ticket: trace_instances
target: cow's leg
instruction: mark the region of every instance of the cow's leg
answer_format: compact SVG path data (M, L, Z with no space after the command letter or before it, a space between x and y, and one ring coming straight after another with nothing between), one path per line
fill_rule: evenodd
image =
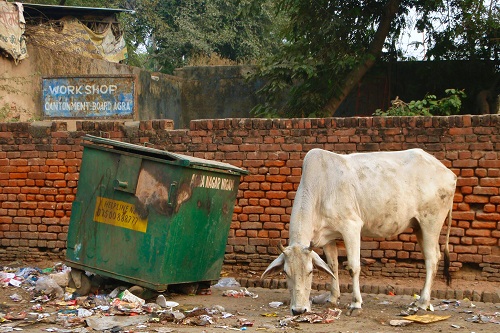
M353 296L352 301L349 307L348 315L355 316L359 315L361 313L362 301L359 279L361 269L360 260L360 248L361 242L360 229L356 229L355 225L361 225L357 222L345 224L351 226L351 229L347 231L343 236L344 241L347 254L348 263L349 267L349 271L352 278L353 288Z
M422 309L426 310L429 306L431 298L431 290L434 277L435 278L438 268L438 263L440 258L439 235L439 231L419 229L416 232L417 239L422 252L423 257L425 261L426 275L424 286L419 299L416 303L416 306Z
M339 303L340 293L339 279L338 272L338 252L335 239L333 241L324 246L323 249L329 266L334 274L335 278L332 278L330 302L336 305Z

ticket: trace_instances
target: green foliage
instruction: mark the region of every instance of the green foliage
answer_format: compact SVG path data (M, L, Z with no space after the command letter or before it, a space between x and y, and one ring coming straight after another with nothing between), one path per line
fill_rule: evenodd
M432 11L428 10L417 23L417 28L428 31L426 38L428 49L426 56L430 59L442 60L499 59L500 46L498 42L498 35L500 31L500 2L496 0L465 0L463 1L446 1Z
M362 71L368 62L381 58L387 61L408 58L400 47L400 40L404 32L415 28L420 31L425 31L426 52L425 59L499 59L499 44L495 41L500 30L498 0L437 1L421 0L384 0L370 1L348 0L281 0L277 2L280 13L286 17L286 23L280 31L283 44L277 52L272 54L261 62L259 70L253 75L253 79L264 80L265 84L259 92L264 101L251 112L256 116L268 116L291 117L317 115L322 116L327 115L323 109L327 102L346 95L350 87L355 86L357 82L352 82L353 73ZM385 38L385 45L380 56L373 47L378 27L382 25L388 3L397 6L397 15L390 23L390 29ZM408 16L413 9L416 14Z
M153 71L172 73L175 68L188 65L193 57L210 57L215 53L219 58L237 62L250 62L275 51L279 44L280 40L276 30L281 21L274 14L274 0L156 0L66 0L64 4L68 6L77 6L111 8L121 8L135 10L134 14L120 14L120 20L125 33L129 57L126 63ZM59 5L61 0L28 0L27 2Z
M127 20L126 25L131 44L136 47L144 47L148 56L144 65L147 69L168 73L172 73L175 68L187 65L191 58L203 56L209 57L215 53L220 58L238 62L254 60L277 48L278 42L277 35L273 30L275 23L272 9L274 5L272 0L212 0L208 1L190 0L183 1L171 0L137 0L134 7L136 14Z
M397 97L396 99L391 101L391 107L384 111L380 109L376 110L373 115L376 116L440 116L446 116L459 113L462 105L462 99L466 97L464 90L450 89L446 89L445 92L447 96L438 100L435 95L428 94L421 100L413 101L406 103Z
M263 60L253 78L263 79L265 84L258 93L265 99L265 103L252 109L253 116L271 115L277 117L293 117L326 116L322 108L328 100L343 88L343 78L361 62L375 31L375 25L379 22L384 5L379 1L339 1L319 0L314 2L302 0L280 0L277 4L281 14L286 16L285 24L280 31L283 44L278 51Z

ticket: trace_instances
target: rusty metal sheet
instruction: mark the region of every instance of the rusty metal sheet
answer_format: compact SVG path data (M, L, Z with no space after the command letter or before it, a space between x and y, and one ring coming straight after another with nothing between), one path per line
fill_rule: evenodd
M134 86L135 80L134 76L82 76L78 77L47 77L42 79L42 108L44 117L52 118L133 118L135 107L135 99Z

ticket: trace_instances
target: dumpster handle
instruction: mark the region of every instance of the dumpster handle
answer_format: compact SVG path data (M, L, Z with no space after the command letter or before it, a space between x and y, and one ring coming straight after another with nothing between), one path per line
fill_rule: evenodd
M167 204L170 206L173 206L172 199L175 193L177 185L177 182L175 181L170 184L170 187L168 195L168 200Z
M124 181L121 181L116 179L114 182L114 187L117 188L119 187L120 188L126 189L128 186L128 182Z

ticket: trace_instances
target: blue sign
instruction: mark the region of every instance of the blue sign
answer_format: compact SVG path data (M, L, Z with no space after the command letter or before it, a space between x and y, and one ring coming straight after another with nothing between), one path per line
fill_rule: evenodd
M97 118L108 117L112 118L121 117L133 117L134 111L134 79L132 76L120 77L106 77L71 77L43 78L42 85L43 97L42 106L44 117L65 118Z

